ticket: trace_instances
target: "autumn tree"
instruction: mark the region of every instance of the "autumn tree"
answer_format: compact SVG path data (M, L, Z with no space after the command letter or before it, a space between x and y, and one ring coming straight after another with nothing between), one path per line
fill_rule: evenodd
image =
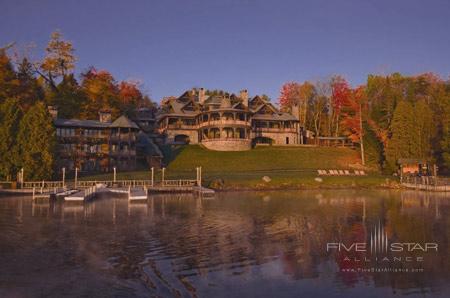
M82 108L81 116L86 119L94 119L98 117L98 111L106 109L111 110L113 117L119 117L121 105L120 103L119 90L116 81L110 73L104 70L99 71L94 68L90 68L89 70L82 74L82 81L81 85L83 91L86 96L86 101Z
M351 91L348 82L344 78L340 76L334 76L331 81L331 88L332 92L331 97L331 112L329 126L330 124L330 133L334 134L335 137L339 136L339 127L341 112L342 107L345 102L349 100L349 95L350 97Z
M304 127L306 126L308 110L308 103L312 100L316 93L314 85L307 81L302 84L294 82L289 82L284 84L281 89L279 98L279 102L282 108L289 110L298 117L300 124Z
M10 180L13 175L17 173L21 160L19 153L19 147L16 140L19 130L19 126L22 115L17 99L8 98L0 106L0 177L4 179Z
M119 97L121 109L124 113L128 115L132 115L136 108L144 106L144 96L140 90L137 82L127 81L121 81L118 87L119 91Z
M46 55L41 63L39 68L36 68L36 70L47 82L52 88L57 89L55 79L62 77L71 72L75 67L76 58L74 55L74 49L72 43L68 41L64 40L62 34L58 31L56 31L51 34L51 38L47 46L46 51Z
M12 64L10 59L7 54L5 49L0 49L0 103L8 98L15 97L17 94L17 89L19 85L19 80L17 79L17 75Z
M298 95L298 84L294 82L288 82L284 84L283 84L280 91L280 95L278 99L281 107L290 107L297 101Z
M34 180L50 179L52 177L55 154L55 146L56 142L55 129L50 116L44 103L39 101L25 113L21 121L17 137L17 142L20 149L21 165L24 169L25 179Z
M362 165L365 165L364 145L363 138L364 133L363 126L363 110L366 111L367 110L366 103L366 98L365 89L362 85L354 90L349 90L348 94L342 95L343 102L341 103L342 117L341 123L345 134L349 137L352 142L360 144L360 149L361 159Z

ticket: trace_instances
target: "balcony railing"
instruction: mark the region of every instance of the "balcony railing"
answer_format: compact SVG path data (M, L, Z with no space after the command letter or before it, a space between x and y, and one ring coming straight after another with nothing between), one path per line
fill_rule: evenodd
M111 141L122 141L126 142L130 141L134 141L136 140L136 136L134 134L130 135L126 134L123 134L119 135L111 135Z
M250 121L237 120L229 119L221 119L219 120L213 120L205 122L201 122L199 126L201 127L210 126L218 126L233 125L250 126Z
M200 141L203 142L207 142L224 141L230 141L237 142L239 141L246 142L250 141L250 138L232 138L222 137L220 138L205 138Z
M199 125L195 124L190 125L186 124L170 124L166 126L166 128L171 129L197 129Z
M136 155L136 150L131 150L131 149L129 150L124 150L112 151L111 154L113 156L132 156Z
M295 133L297 132L296 128L280 128L272 127L274 128L262 127L252 127L252 130L255 132L284 132Z

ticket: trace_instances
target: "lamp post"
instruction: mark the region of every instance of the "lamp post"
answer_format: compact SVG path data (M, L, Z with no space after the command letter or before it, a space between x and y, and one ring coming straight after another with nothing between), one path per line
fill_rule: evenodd
M75 167L75 177L74 184L76 189L77 187L77 182L78 176L77 178L78 174L78 169L79 168Z
M24 168L21 168L20 174L20 178L21 188L23 188L24 182Z
M152 167L151 170L151 185L153 188L154 184L154 167Z
M65 188L65 167L63 167L62 170L62 187Z
M116 167L114 167L113 170L113 182L116 183Z
M162 168L162 185L164 185L165 173L165 168Z

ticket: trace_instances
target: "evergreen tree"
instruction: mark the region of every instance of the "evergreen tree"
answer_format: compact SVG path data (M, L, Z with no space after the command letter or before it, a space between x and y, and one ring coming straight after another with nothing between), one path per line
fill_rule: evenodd
M19 168L20 162L19 150L16 140L17 135L19 131L19 126L22 114L16 99L8 99L0 105L0 175L1 179L5 179L10 180L14 174L16 174Z
M23 117L20 126L17 142L18 142L21 154L21 164L24 169L25 179L36 180L48 179L52 178L56 139L55 138L55 129L52 122L52 119L43 102L38 102L27 111Z
M444 168L442 170L448 174L450 174L450 100L445 107L445 114L443 123L442 128L442 136L441 140L440 145L442 151L441 156L442 162L441 166Z
M423 101L420 101L415 104L414 111L414 129L411 133L412 139L412 153L415 157L426 158L431 157L432 149L431 147L432 143L431 143L434 136L434 124L433 113L429 106Z
M73 74L65 76L61 82L57 85L57 90L49 89L46 98L47 103L58 107L58 113L59 117L64 118L70 119L75 118L79 118L81 111L81 107L85 105L86 99L85 95L83 91L76 80Z
M17 76L19 83L17 95L19 99L20 106L26 110L33 105L38 101L42 101L44 98L44 91L42 87L34 76L34 71L32 66L28 59L24 58L18 67Z
M386 151L387 170L391 171L395 171L398 159L403 158L416 157L413 152L415 146L413 145L414 139L412 133L415 128L414 121L414 110L412 104L406 101L400 101L394 111L391 127L391 135L387 142Z

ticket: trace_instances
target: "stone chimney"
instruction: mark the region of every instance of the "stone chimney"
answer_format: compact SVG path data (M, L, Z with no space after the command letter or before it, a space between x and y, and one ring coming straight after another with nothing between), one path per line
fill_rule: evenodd
M248 107L248 93L247 89L245 89L240 91L240 99L241 99L244 106Z
M58 110L56 106L48 106L48 111L50 114L52 118L53 120L54 118L54 120L58 118Z
M201 88L199 89L198 100L200 104L204 104L204 103L206 99L206 90L203 88Z
M296 119L300 121L300 112L299 105L297 104L293 104L291 107L291 113Z
M111 111L109 110L100 110L99 113L99 121L103 123L111 123Z

